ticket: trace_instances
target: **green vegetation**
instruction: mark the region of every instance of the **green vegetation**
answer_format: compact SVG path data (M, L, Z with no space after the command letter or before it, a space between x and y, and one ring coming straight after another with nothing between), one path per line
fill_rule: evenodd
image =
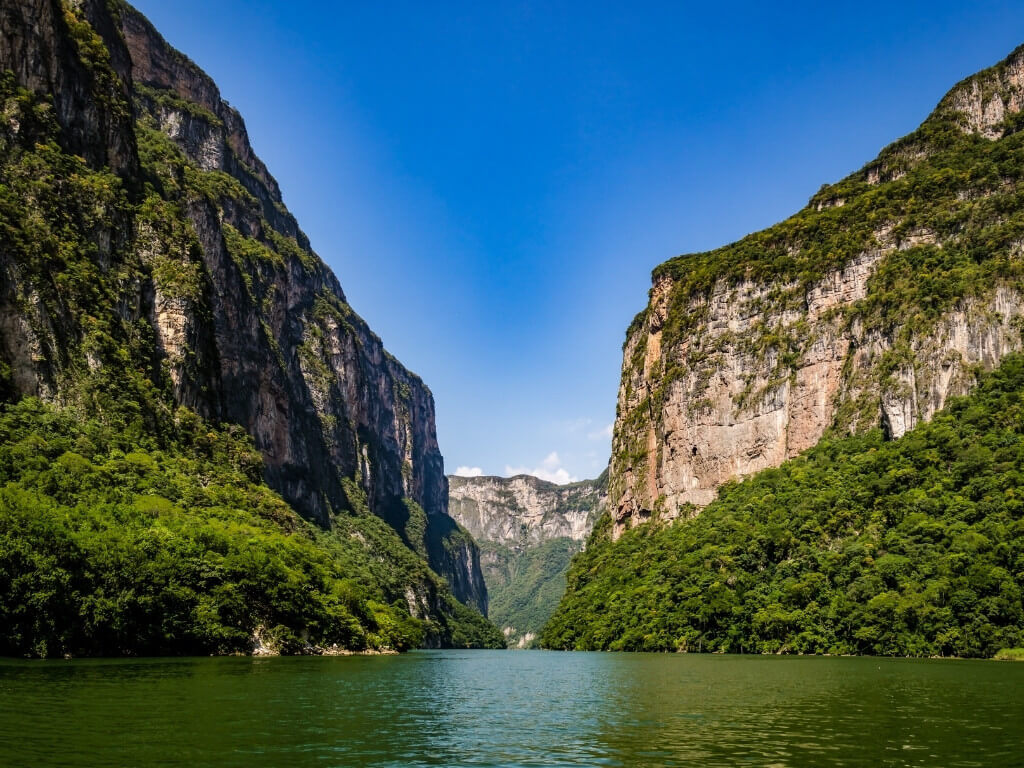
M184 408L177 411L173 434L162 441L133 432L122 418L91 419L73 409L54 409L31 398L0 410L0 655L58 656L62 655L189 654L247 652L257 629L283 652L298 652L310 645L405 649L421 645L426 638L459 646L498 646L501 638L483 617L452 599L441 582L383 521L369 513L357 491L352 489L353 513L337 516L329 532L304 521L260 481L261 460L238 428L215 430ZM410 617L406 589L439 603L441 623Z
M133 86L136 94L140 97L147 99L154 105L170 111L186 114L195 119L203 120L214 127L223 127L223 121L205 107L197 103L183 98L175 92L164 88L155 88L136 82Z
M502 628L512 628L507 637L510 645L516 645L528 634L535 636L524 643L526 647L536 647L539 643L540 632L555 610L565 590L567 573L572 556L580 550L580 543L568 538L559 538L546 541L538 545L513 548L492 542L484 542L480 544L484 575L489 597L489 619Z
M1024 661L1024 648L1006 648L997 652L994 657L996 660L1007 661Z
M587 531L599 515L599 508L607 489L608 469L596 479L560 485L528 476L502 480L494 477L474 478L450 477L449 505L451 514L477 536L481 566L488 593L488 617L503 630L510 647L537 647L542 629L555 610L565 589L567 573L572 556L582 549L582 543L567 536L548 539L554 530L566 531L583 517ZM479 484L485 489L496 484L495 495L488 492L481 498L468 491ZM497 528L492 527L494 521L506 521Z
M212 431L186 410L178 412L176 438L168 445L126 434L119 420L100 422L71 410L55 410L29 398L2 410L0 421L0 655L225 653L249 650L254 630L261 626L287 652L309 643L355 648L386 647L401 649L420 645L428 628L388 594L387 581L369 570L371 557L357 541L314 529L260 482L260 457L236 431Z
M59 132L52 106L36 95L15 86L11 73L0 74L0 111L9 119L0 124L0 251L14 266L19 292L15 299L21 316L39 342L38 363L56 379L51 383L62 389L66 398L94 412L134 410L133 433L161 429L159 422L169 415L166 396L169 381L153 363L151 326L125 318L111 308L120 306L125 288L141 278L147 268L141 263L122 260L117 250L124 244L117 232L130 221L134 208L121 180L107 169L92 169L82 158L64 153L58 142ZM162 215L148 200L139 206L155 225ZM60 327L54 329L52 317L60 319Z
M93 96L115 116L124 117L130 114L130 110L123 85L112 66L110 54L103 40L83 17L82 11L75 4L63 2L64 20L71 38L77 49L79 60L88 69L94 81Z
M972 396L952 400L943 412L897 441L886 442L879 430L844 439L828 438L798 458L721 489L718 498L695 518L664 527L655 523L639 526L612 543L608 516L599 523L586 550L573 560L566 595L542 636L543 645L554 648L992 657L999 649L1024 646L1024 356L1011 356L994 372L983 377Z

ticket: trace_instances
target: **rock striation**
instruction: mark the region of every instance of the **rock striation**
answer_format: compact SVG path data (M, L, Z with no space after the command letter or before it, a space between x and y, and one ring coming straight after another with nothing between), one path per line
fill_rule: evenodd
M98 171L108 172L121 197L86 233L96 271L114 288L89 314L78 312L32 264L0 248L0 356L12 396L35 396L62 404L83 402L83 373L125 364L104 353L94 337L92 317L116 318L116 334L153 340L152 351L130 364L145 371L154 389L213 423L242 425L263 457L265 481L306 518L329 528L333 516L358 506L353 496L365 498L370 510L390 523L448 582L459 599L486 612L487 598L476 547L447 514L448 488L436 436L433 395L421 379L401 365L349 305L336 277L311 249L308 240L283 203L279 186L253 151L241 116L222 99L215 83L188 58L171 47L139 12L117 0L15 0L0 7L0 72L8 71L15 85L47 98L59 130L60 149ZM3 142L30 141L27 126L7 121ZM426 516L423 527L411 526L410 503Z
M721 484L776 466L815 445L824 435L880 428L896 439L941 410L950 397L969 392L979 371L993 369L1006 354L1020 350L1024 289L1020 276L1022 240L1009 213L1019 208L1016 185L996 166L1016 162L1002 143L1018 132L1024 95L1024 52L1020 48L1003 62L956 85L919 130L889 147L858 173L817 193L804 210L779 225L712 252L679 257L656 268L647 308L634 320L625 342L609 483L614 536L651 518L670 519L695 514L714 499Z

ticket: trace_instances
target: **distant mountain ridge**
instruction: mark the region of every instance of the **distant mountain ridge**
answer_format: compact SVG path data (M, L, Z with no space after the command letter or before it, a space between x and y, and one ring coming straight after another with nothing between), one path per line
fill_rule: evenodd
M607 472L597 479L560 485L528 475L509 477L449 477L449 510L454 519L473 535L480 548L483 572L490 600L490 617L503 631L511 647L529 647L535 644L541 629L553 611L565 588L565 574L572 556L580 551L595 522L606 508Z
M585 540L604 504L604 477L561 485L540 479L532 475L464 477L449 476L449 510L453 517L477 539L508 545L536 544L555 538L567 538L579 541Z

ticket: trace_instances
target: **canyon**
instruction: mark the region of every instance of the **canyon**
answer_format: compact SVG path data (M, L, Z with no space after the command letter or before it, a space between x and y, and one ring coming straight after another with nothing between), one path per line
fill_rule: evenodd
M1024 48L953 87L920 126L846 178L823 186L791 218L712 251L677 256L654 269L647 303L625 334L610 465L600 478L560 486L532 477L446 477L431 389L394 357L359 315L284 203L280 187L252 146L242 116L223 99L214 81L123 0L11 0L0 9L0 566L0 653L29 656L259 653L382 654L424 646L846 653L992 655L998 643L1018 643L1021 608L1016 547L1018 411L1024 324Z
M490 617L504 633L511 648L533 647L564 590L565 575L572 557L581 550L597 519L605 512L607 476L603 474L598 479L559 485L528 475L508 477L449 477L449 510L454 519L471 533L480 548L482 569L490 600Z

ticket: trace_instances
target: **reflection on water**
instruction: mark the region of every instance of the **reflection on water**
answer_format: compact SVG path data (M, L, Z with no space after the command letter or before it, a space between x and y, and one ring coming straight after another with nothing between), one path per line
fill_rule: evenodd
M426 651L395 657L24 662L0 661L0 766L218 765L222 766L974 766L1024 765L1024 664L958 661L595 654L493 651Z

